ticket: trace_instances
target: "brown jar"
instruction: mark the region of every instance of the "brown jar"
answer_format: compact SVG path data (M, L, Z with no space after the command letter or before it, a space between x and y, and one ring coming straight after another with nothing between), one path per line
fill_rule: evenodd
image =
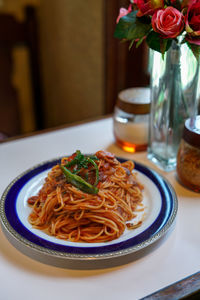
M196 192L200 192L200 116L196 116L198 117L186 120L184 128L183 133L182 139L180 144L177 156L177 174L180 181L183 185Z

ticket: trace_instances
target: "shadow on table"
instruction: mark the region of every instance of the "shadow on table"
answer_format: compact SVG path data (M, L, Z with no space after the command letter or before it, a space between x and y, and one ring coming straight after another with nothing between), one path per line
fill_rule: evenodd
M30 250L28 254L18 246L14 244L15 248L11 247L6 240L0 243L0 253L7 261L9 263L13 265L17 268L23 269L29 272L51 277L65 277L69 276L74 277L86 277L103 274L103 273L114 272L117 268L126 267L127 264L133 263L140 259L141 259L150 254L161 246L168 238L174 226L173 225L164 236L157 241L145 248L133 253L127 255L123 255L118 257L98 260L94 258L86 260L81 261L71 260L58 259L54 257L47 256L46 258L39 256L33 252L30 256ZM15 247L20 251L20 253L16 252ZM56 269L51 266L58 267ZM21 253L25 254L26 256L22 255ZM39 262L43 264L37 263Z

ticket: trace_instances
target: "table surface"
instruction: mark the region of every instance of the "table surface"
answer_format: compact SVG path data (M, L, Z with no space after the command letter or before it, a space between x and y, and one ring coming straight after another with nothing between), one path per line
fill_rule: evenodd
M158 246L142 255L138 255L129 263L115 267L97 270L76 270L64 269L44 264L27 257L12 246L0 230L0 264L1 268L0 275L0 298L4 300L17 299L39 300L71 299L85 299L89 300L108 299L139 299L155 292L200 270L199 254L200 244L200 237L199 233L200 223L199 213L200 209L200 195L181 186L177 180L175 171L167 173L160 170L146 158L146 152L126 153L115 145L113 134L111 117L77 125L6 142L0 145L0 162L1 170L0 195L13 179L25 170L41 162L70 154L79 149L85 153L92 153L102 149L112 152L119 156L142 163L155 170L169 180L177 194L179 207L175 225Z

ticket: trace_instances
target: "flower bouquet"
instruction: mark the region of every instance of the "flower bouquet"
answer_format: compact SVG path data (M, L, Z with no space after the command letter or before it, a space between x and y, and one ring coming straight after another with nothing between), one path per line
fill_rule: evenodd
M197 59L199 59L200 53L200 0L132 0L128 8L121 8L117 19L117 23L114 35L115 37L126 41L130 41L130 48L135 41L137 47L145 40L150 48L164 54L171 46L173 40L178 41L178 37L181 36L181 43L186 43L189 48L190 48Z
M199 61L200 53L200 0L132 0L128 8L121 8L118 17L114 37L130 42L130 48L134 43L137 47L145 40L150 49L151 108L149 130L148 158L166 171L174 169L176 165L176 157L177 151L180 141L185 120L190 117L195 116L197 110L200 79Z

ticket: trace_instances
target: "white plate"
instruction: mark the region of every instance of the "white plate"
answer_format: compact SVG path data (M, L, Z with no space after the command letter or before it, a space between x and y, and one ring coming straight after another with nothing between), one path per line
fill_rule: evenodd
M60 161L60 159L44 162L26 171L11 182L3 194L0 206L0 217L3 230L10 242L18 249L25 254L44 263L55 265L61 267L74 268L78 269L87 268L91 268L108 267L112 265L112 260L115 259L120 265L120 258L136 252L152 244L163 236L168 230L176 217L178 204L174 190L168 182L156 172L138 163L135 163L135 169L138 175L138 179L144 186L144 198L143 202L145 206L145 217L142 226L134 230L125 230L121 237L110 242L102 243L74 243L67 241L57 239L46 234L43 231L32 228L27 219L31 209L27 204L27 199L31 196L36 194L42 186L45 177L52 167ZM138 219L142 216L138 214ZM125 160L117 158L121 161Z

